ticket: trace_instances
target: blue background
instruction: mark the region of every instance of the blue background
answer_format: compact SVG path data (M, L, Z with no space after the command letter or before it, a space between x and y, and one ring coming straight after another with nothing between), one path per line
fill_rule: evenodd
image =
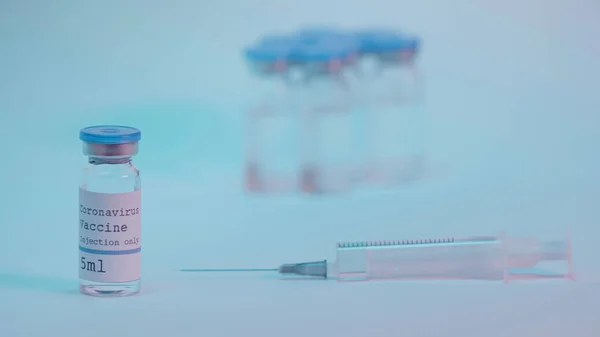
M0 335L13 337L46 335L127 336L339 335L354 336L508 336L593 336L600 327L597 318L599 287L592 281L569 284L527 283L523 284L375 282L360 284L282 281L259 275L207 275L178 273L178 267L271 267L283 262L333 258L335 241L438 236L489 235L505 229L511 235L532 235L541 239L562 238L566 225L572 228L576 268L587 275L598 274L599 197L600 173L598 169L600 48L597 37L599 5L592 0L402 1L265 0L247 1L30 1L2 0L0 4L0 240ZM315 198L297 195L258 197L242 193L242 113L252 95L252 80L241 59L241 47L263 33L288 31L310 23L337 25L343 27L390 26L421 35L425 45L419 62L426 82L426 100L422 108L429 120L428 154L433 169L425 181L393 190L359 190L346 195ZM96 299L77 294L77 190L80 168L85 163L77 131L91 124L128 124L142 129L143 139L136 163L142 171L144 198L144 258L143 293L129 299Z

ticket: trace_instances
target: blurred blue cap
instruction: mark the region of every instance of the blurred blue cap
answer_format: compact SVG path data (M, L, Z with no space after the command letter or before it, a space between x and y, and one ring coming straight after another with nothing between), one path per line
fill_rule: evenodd
M88 143L105 144L125 144L138 142L141 138L141 131L133 127L113 125L100 125L98 126L92 126L84 128L80 130L80 140Z
M328 61L336 59L345 58L358 51L357 39L343 31L328 27L313 27L300 30L294 35L295 45L294 51L292 57L294 60L306 62L317 61Z
M298 31L295 37L296 41L302 43L333 43L351 45L358 51L359 44L359 40L354 35L344 31L331 28L309 28Z
M377 53L409 51L415 51L420 43L418 39L404 36L392 30L364 30L356 32L347 32L328 27L313 27L300 30L293 34L285 35L266 35L255 44L245 50L245 58L251 61L266 62L274 62L280 60L291 60L303 62L318 61L326 61L349 57L353 52L370 53Z
M343 59L350 56L357 51L355 45L346 41L326 40L322 40L312 43L298 43L295 48L291 58L297 61L306 62L325 62L337 59Z

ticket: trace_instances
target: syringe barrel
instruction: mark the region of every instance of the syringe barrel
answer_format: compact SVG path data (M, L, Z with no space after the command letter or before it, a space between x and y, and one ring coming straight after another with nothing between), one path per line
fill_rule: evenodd
M567 260L566 245L561 243L539 244L534 239L508 238L499 236L481 238L416 240L412 241L365 243L339 245L337 251L336 269L339 281L352 281L382 279L454 279L509 280L513 271L518 270L523 275L522 271L536 267L539 262L547 260Z

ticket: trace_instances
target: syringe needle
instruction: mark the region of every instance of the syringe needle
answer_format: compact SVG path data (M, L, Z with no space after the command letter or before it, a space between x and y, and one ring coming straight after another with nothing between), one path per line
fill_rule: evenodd
M214 269L204 268L183 268L179 271L186 272L278 272L281 274L290 274L300 276L316 277L327 278L328 273L327 260L322 261L298 263L284 264L277 268L218 268Z
M236 268L214 269L201 269L187 268L183 268L179 271L186 272L259 272L274 271L278 271L278 268Z

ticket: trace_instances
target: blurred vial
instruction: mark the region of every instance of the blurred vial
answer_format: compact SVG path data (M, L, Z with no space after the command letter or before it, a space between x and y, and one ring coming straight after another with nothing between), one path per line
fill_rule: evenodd
M126 296L139 293L141 284L141 183L139 171L132 162L132 157L138 153L138 143L141 138L141 132L135 128L119 126L93 126L80 130L80 138L83 142L83 151L89 160L83 170L79 192L79 273L80 292L95 296Z
M302 86L298 88L301 105L302 126L300 139L302 164L300 176L300 187L302 191L309 193L337 192L349 189L355 178L356 157L354 150L355 140L354 133L356 113L351 87L348 82L348 64L357 52L355 46L342 40L331 39L324 36L301 40L290 60L302 69Z
M366 158L367 163L366 172L368 180L386 184L416 179L424 168L425 117L420 108L420 84L415 62L419 44L417 39L386 31L365 31L356 34L360 47L360 51L356 69L361 102L366 112L367 141Z
M245 57L253 76L252 86L249 90L254 98L246 115L246 130L245 147L246 154L245 183L246 189L255 192L279 191L293 189L296 185L296 174L298 165L297 133L298 123L294 108L293 96L289 88L292 71L288 58L292 51L293 44L289 37L281 36L268 36L246 50Z

